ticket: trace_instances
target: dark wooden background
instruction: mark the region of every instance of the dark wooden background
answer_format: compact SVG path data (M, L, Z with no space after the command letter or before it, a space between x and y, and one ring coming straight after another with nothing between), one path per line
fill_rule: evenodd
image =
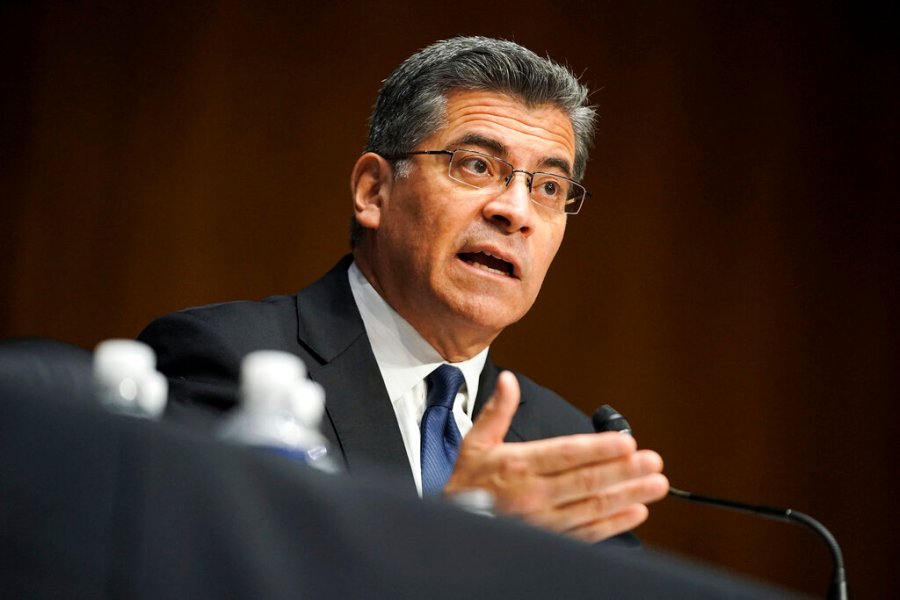
M296 291L325 271L347 250L349 170L364 143L367 116L380 82L405 56L435 40L464 33L507 37L568 64L589 82L602 117L586 183L595 197L569 224L566 239L534 310L495 343L497 358L559 391L587 412L608 401L630 418L642 445L662 452L672 483L692 490L796 508L827 523L843 544L855 598L886 598L896 564L898 345L898 33L895 20L872 4L824 2L802 6L770 2L558 2L250 3L223 0L192 3L8 2L2 5L2 117L0 231L0 336L42 334L90 347L103 338L133 336L154 316L189 305ZM823 592L830 568L826 550L810 533L785 525L665 500L639 532L649 543L813 594Z

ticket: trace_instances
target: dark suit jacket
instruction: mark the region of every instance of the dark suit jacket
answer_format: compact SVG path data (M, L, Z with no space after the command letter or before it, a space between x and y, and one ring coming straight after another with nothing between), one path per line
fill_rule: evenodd
M326 392L326 416L323 420L323 432L340 452L350 473L371 463L395 471L408 481L410 491L414 491L414 483L397 421L348 282L347 271L352 259L348 255L323 277L295 296L274 296L258 302L232 302L188 309L156 319L138 337L157 351L159 368L170 380L170 412L175 418L196 419L200 411L210 414L224 411L235 405L241 357L252 351L265 349L288 351L304 360L311 379L321 384ZM526 441L593 430L589 418L558 395L517 373L523 395L506 441ZM489 357L481 376L474 411L476 416L493 391L500 370Z

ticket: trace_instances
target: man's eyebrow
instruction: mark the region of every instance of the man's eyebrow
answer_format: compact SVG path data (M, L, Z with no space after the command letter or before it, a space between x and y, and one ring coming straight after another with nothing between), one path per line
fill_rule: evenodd
M497 140L473 133L470 133L449 144L455 147L464 146L466 147L477 146L501 158L505 158L507 151L506 147Z
M454 141L449 144L450 147L466 147L470 148L474 146L486 151L498 157L506 159L507 155L507 148L503 144L496 140L476 133L469 133ZM567 177L571 177L571 168L569 162L563 158L553 157L545 157L538 163L540 168L555 168L559 170Z
M541 160L539 164L539 168L550 168L554 167L560 170L567 178L571 178L571 169L568 161L564 159L552 157L548 157Z

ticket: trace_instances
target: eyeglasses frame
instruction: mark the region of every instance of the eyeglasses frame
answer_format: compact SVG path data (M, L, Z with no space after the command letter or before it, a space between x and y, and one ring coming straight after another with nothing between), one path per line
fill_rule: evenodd
M556 174L538 171L534 172L516 168L509 162L499 157L466 148L458 148L454 150L431 150L409 151L388 155L380 155L386 160L401 160L413 155L448 155L452 158L448 164L448 175L452 180L475 189L483 189L450 176L449 169L455 154L462 151L471 153L498 161L511 167L510 175L505 180L504 187L508 187L514 178L516 173L522 173L528 176L529 199L536 205L558 214L573 215L578 214L587 199L591 197L591 193L581 184L573 179ZM531 197L532 185L535 174L555 177L569 182L582 189L583 193L574 211L570 212L565 210L561 211L536 201Z

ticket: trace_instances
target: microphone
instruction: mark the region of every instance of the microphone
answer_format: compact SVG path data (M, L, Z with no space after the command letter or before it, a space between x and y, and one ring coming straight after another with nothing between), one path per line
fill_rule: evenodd
M740 512L754 514L781 521L803 525L816 533L827 545L832 556L833 572L827 595L827 600L848 600L847 582L842 552L836 539L827 528L814 518L801 512L786 508L779 508L770 506L751 504L692 493L671 486L667 495L687 501L730 509ZM632 435L632 429L627 420L617 411L608 405L602 405L591 417L596 432L616 431L628 435Z
M592 417L592 422L596 432L617 431L624 434L632 435L632 430L630 425L626 419L617 411L609 405L603 405L595 411Z

